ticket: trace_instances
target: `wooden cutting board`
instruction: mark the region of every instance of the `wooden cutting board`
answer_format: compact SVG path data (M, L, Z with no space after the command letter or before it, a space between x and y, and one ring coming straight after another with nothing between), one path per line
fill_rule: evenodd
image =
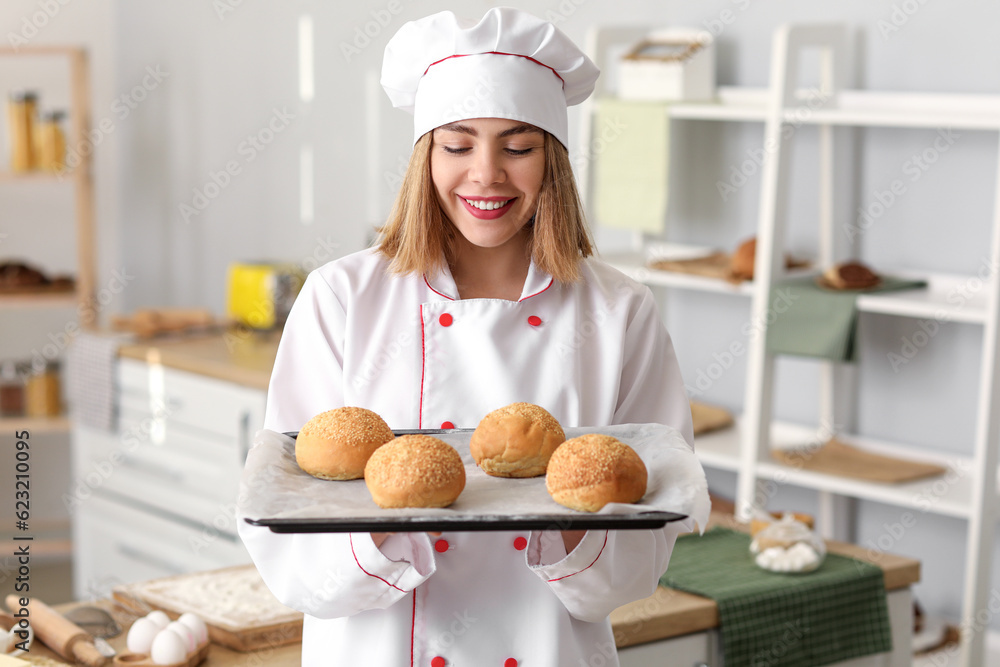
M693 432L695 436L732 426L734 422L732 415L723 408L693 401L691 401L691 406L693 425Z
M280 605L267 589L253 565L248 565L174 576L117 587L112 591L112 597L141 616L158 608L174 619L187 611L198 615L206 622L212 642L243 652L301 642L303 614Z
M772 456L783 464L808 470L870 481L888 483L904 483L942 474L948 470L943 466L885 456L866 451L833 438L814 450L806 449L772 450Z

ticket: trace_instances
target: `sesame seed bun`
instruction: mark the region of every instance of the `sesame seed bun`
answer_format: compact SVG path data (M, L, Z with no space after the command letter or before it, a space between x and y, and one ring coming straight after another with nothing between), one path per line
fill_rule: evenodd
M343 407L324 412L310 419L297 434L295 450L296 460L302 470L320 479L333 480L349 480L363 477L366 463L373 452L394 438L394 434L384 420L373 411L357 407Z
M588 434L565 441L553 454L549 463L546 481L547 491L557 503L575 510L590 512L596 512L609 502L627 503L637 503L645 494L647 486L647 470L643 462L632 448L613 437L599 434Z
M470 452L479 467L489 475L500 477L532 477L544 475L551 455L565 439L564 431L557 420L546 410L536 405L519 402L492 411L483 418L470 438Z
M444 507L453 503L464 489L466 478L464 465L458 452L440 439L425 435L405 435L397 438L377 450L368 461L364 472L365 482L376 504L383 508L424 507Z

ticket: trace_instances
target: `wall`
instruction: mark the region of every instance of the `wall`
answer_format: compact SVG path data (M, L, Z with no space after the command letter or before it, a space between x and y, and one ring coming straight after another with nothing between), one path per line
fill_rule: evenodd
M102 282L118 267L133 277L108 312L155 304L205 306L222 313L226 268L234 260L270 258L297 262L305 267L362 248L387 210L411 145L409 116L391 109L377 85L382 48L402 22L455 5L439 1L367 0L350 4L301 0L256 4L239 0L111 1L78 0L68 4L37 39L85 42L94 50L94 117L113 116L115 130L97 150ZM996 93L1000 43L994 36L1000 5L970 0L843 1L835 4L786 0L712 0L692 4L677 0L553 0L509 3L550 18L578 42L595 22L714 27L718 33L718 82L723 85L765 86L768 80L771 34L783 22L843 21L853 28L854 86L871 89ZM858 410L859 428L866 434L969 453L973 442L980 329L965 325L946 325L909 364L893 369L887 359L918 329L915 321L865 315L859 334L863 352ZM882 270L905 266L971 273L980 266L988 243L996 158L995 135L964 132L857 240L860 256ZM729 249L753 232L760 174L724 200L717 189L762 141L759 124L674 123L673 154L685 157L672 169L668 238ZM728 296L679 292L662 297L686 378L696 378L736 339L747 317L744 304ZM911 179L907 161L933 144L935 131L870 129L838 134L838 143L858 150L852 170L856 193L845 202L841 228L857 222L851 211L867 206L895 179ZM916 592L930 611L958 614L962 577L946 545L964 545L965 523L927 514L892 545L892 550L925 559L924 580ZM799 132L792 189L790 247L805 256L815 252L815 133L807 128ZM781 361L779 368L776 415L805 422L816 418L818 376L811 362ZM876 543L901 517L900 509L863 502L858 511L858 541ZM298 39L302 14L314 25L315 96L304 101L298 83ZM738 358L703 397L738 410L744 390L745 362ZM151 69L168 73L122 119L113 113L114 100L140 87ZM17 0L0 8L0 27L15 27L42 2ZM775 505L814 507L813 494L791 490L779 494ZM32 209L5 199L0 213L3 228ZM598 240L605 251L628 242L628 236L599 229ZM713 485L721 494L734 494L733 476L713 472ZM479 16L491 3L462 2L466 14ZM312 206L303 207L303 187L312 186ZM251 149L252 136L271 141ZM311 154L311 179L301 179Z

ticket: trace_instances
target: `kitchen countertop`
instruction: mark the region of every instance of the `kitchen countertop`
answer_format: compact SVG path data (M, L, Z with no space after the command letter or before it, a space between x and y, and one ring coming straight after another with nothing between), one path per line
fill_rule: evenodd
M610 615L618 648L669 638L716 628L719 622L717 605L712 600L660 586L651 597L622 606ZM839 542L827 541L829 552L853 557L874 563L883 569L886 589L890 591L905 588L920 580L920 562L910 558L884 553L873 553L859 546ZM265 664L276 667L296 667L300 665L301 647L299 643L283 646L263 649L253 654L236 652L214 644L207 659L202 664L206 667L243 667L249 664ZM722 525L738 529L745 529L744 525L735 523L731 516L715 514L709 525ZM32 647L32 655L56 657L45 648L37 644ZM118 650L124 650L125 633L109 641ZM103 599L100 604L111 610L114 603ZM75 605L70 604L58 607L63 611ZM119 619L128 623L130 616Z
M119 349L119 356L162 365L167 367L190 372L252 388L266 390L276 354L281 331L265 332L255 332L245 329L232 329L224 333L165 337L123 344Z

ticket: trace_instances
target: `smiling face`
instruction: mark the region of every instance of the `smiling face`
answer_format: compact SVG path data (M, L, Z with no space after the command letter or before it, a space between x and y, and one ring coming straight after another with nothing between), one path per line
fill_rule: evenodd
M495 248L524 238L519 233L535 213L545 170L544 132L536 127L517 121L493 118L466 119L434 129L431 151L431 177L443 212L469 243L482 248Z

